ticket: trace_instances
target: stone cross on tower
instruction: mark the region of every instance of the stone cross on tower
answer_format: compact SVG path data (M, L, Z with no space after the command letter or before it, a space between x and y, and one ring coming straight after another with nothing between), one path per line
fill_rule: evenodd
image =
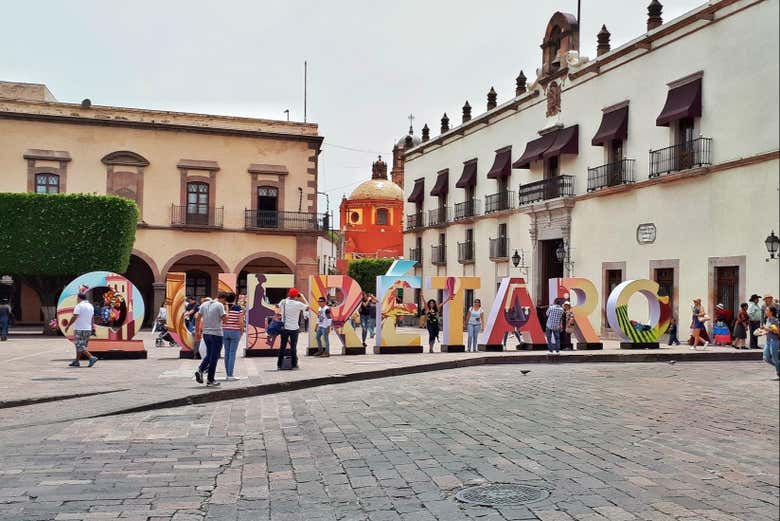
M414 132L413 131L413 122L415 118L416 117L412 114L411 113L408 117L408 118L410 122L410 133Z

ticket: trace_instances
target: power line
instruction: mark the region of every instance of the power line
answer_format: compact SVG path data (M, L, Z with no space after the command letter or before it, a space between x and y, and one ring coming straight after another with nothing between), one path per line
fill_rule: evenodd
M355 152L371 154L375 154L379 155L381 152L344 146L335 144L328 142L323 142L323 146L328 146L341 149Z

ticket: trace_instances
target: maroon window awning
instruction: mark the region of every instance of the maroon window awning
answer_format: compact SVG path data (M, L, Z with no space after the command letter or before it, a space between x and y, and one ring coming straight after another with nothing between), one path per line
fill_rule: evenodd
M496 155L492 166L487 175L487 177L492 179L508 177L511 173L511 146L497 151L496 150Z
M455 186L458 188L471 188L475 186L477 181L477 160L475 159L464 162L464 168L461 176L457 182Z
M564 128L558 131L556 135L555 140L551 146L543 153L543 158L557 157L563 154L578 154L578 125Z
M702 79L697 79L669 90L666 101L662 111L656 121L657 126L668 126L673 122L686 118L700 117L702 112L702 101L701 97Z
M525 169L529 169L531 162L542 159L544 153L553 143L557 134L557 131L553 131L527 143L526 148L522 156L512 164L512 168Z
M407 201L413 203L422 203L424 196L424 178L420 178L415 181L414 187Z
M592 146L603 146L607 145L613 141L618 140L622 141L626 139L627 135L628 121L628 113L629 107L627 106L603 114L601 124L596 134L592 139Z
M430 193L431 196L445 196L448 194L449 180L449 171L450 170L446 169L438 172L436 182L433 188Z

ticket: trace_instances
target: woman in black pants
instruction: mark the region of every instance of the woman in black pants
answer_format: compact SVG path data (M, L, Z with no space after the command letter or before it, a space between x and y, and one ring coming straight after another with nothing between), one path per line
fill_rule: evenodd
M427 302L425 311L426 313L426 325L429 335L428 344L429 342L429 353L433 353L433 347L439 335L440 330L439 321L439 313L441 309L441 305L437 303L434 299L431 299Z

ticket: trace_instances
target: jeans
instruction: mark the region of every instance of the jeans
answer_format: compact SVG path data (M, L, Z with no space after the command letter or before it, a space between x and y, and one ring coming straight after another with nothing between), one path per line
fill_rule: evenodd
M754 335L754 331L759 328L761 322L757 321L750 321L749 326L750 348L754 349L758 349L758 337Z
M372 338L375 334L376 317L369 315L361 315L362 333L362 342L365 344L368 333L370 332Z
M215 374L222 347L223 336L208 334L204 334L203 337L207 350L207 355L201 362L199 368L199 372L208 371L207 382L213 382L215 378Z
M480 332L480 324L468 324L467 329L468 333L466 351L472 351L476 352L478 345L478 336Z
M558 330L547 329L547 334L548 352L560 352L560 331Z
M225 329L224 332L223 340L225 351L224 355L226 372L228 377L233 377L237 350L242 334L240 330L231 330Z
M780 355L779 351L780 347L780 342L775 338L771 338L767 335L766 344L764 348L763 357L766 362L774 366L778 376L780 376Z
M329 355L329 328L325 327L319 327L318 325L316 332L316 340L319 351L322 351L323 349L321 338L324 338L324 342L325 346L324 352Z
M282 329L281 334L281 340L277 363L277 367L281 368L283 359L284 359L288 342L289 340L290 351L292 362L292 367L298 367L297 348L297 343L299 334L299 330L292 330Z
M512 332L517 340L519 344L523 344L522 338L521 337L519 331L515 329ZM507 344L507 340L510 333L509 331L508 331L504 333L502 345L503 344L505 348Z
M0 337L5 338L7 337L8 331L8 323L9 325L8 317L1 317L0 320Z
M670 327L669 330L669 338L668 345L680 345L679 338L678 340L677 333L677 327Z

